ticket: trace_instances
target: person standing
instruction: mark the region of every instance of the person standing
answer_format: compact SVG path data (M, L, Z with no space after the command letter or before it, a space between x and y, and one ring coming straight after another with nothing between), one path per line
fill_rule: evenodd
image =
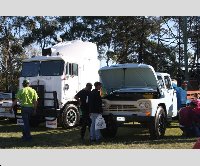
M81 140L83 144L85 141L84 137L85 137L86 128L88 127L88 128L90 132L90 126L91 124L89 114L89 103L88 101L90 93L91 93L92 85L91 83L87 83L85 88L81 90L76 94L74 98L77 100L80 106L81 112L82 112L81 125L81 132L80 130Z
M22 134L23 135L22 138L24 141L30 141L32 138L30 131L30 123L29 125L30 118L32 114L36 114L37 102L38 97L37 93L33 88L29 87L30 83L29 84L29 80L25 79L22 84L23 86L24 87L17 92L15 100L13 101L12 108L17 104L17 101L20 101L22 114L23 124L24 122Z
M98 128L96 131L95 127L95 123L96 119L99 114L102 114L103 110L102 109L102 100L100 94L100 90L102 86L103 85L99 82L96 82L94 83L95 89L93 89L89 98L89 107L91 123L90 132L90 141L91 143L96 142L100 142L101 136L100 130Z
M180 128L183 132L183 136L193 137L194 136L198 136L198 137L200 136L200 132L199 128L197 124L198 124L200 119L197 114L194 110L197 105L195 101L193 101L195 100L191 101L189 106L182 108L179 113L179 120Z

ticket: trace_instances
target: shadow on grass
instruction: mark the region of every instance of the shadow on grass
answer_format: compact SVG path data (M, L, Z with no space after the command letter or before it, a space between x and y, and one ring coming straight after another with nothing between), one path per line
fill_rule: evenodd
M135 147L140 144L140 145L143 144L152 145L156 145L152 147L154 147L158 146L158 148L162 148L166 147L163 145L168 144L190 144L196 142L197 138L198 137L194 137L188 138L190 137L185 137L181 136L181 132L182 133L178 127L173 126L173 127L166 129L168 130L165 135L163 139L155 140L151 140L150 137L148 130L149 129L139 128L123 128L122 126L121 130L119 127L119 130L115 138L111 139L104 140L105 142L110 143L119 144L130 145L134 145ZM172 135L171 130L173 130L174 134L175 135ZM181 148L181 145L180 146L179 148Z
M34 148L43 149L72 149L91 148L89 141L89 134L87 131L86 138L87 140L85 145L82 145L80 141L80 127L65 130L61 128L53 129L49 129L44 126L40 126L36 128L31 128L31 132L33 136L33 140L29 142L24 142L20 139L21 135L21 127L15 124L11 124L7 122L0 122L0 148L3 149L17 148L18 149L30 149ZM139 128L135 128L128 126L124 127L120 127L117 134L115 138L111 139L103 139L103 146L105 147L98 146L95 148L114 148L118 144L122 144L122 148L130 146L137 148L137 145L143 145L148 148L149 145L153 145L153 147L163 148L167 144L179 144L183 143L187 144L188 143L190 144L196 141L196 138L189 138L181 137L178 133L180 129L176 127L169 128L165 135L164 139L158 140L149 140L149 133L147 129L142 128L138 127ZM116 147L119 148L121 147Z
M55 148L63 147L61 148L72 146L76 146L79 141L79 128L77 127L78 128L69 129L65 130L59 127L60 128L54 129L49 129L44 126L40 126L36 128L31 128L31 133L33 138L32 141L26 142L25 142L21 140L22 132L22 127L15 124L12 124L7 121L0 121L0 147L1 149L10 148Z

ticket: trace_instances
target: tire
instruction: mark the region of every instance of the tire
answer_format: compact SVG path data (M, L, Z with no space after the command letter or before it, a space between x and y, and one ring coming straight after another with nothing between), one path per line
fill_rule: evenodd
M75 127L79 124L80 120L80 114L77 107L73 105L69 105L65 107L62 113L62 121L61 123L62 127L66 129Z
M166 115L164 109L162 107L158 107L156 115L154 119L149 125L150 138L153 139L160 139L164 137L166 129Z
M116 121L112 116L107 116L109 117L104 117L106 124L106 128L101 130L100 130L103 137L104 138L114 138L116 136L118 128Z

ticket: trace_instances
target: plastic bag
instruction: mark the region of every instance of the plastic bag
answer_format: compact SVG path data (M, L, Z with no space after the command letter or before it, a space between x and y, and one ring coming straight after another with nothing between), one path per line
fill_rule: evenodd
M102 129L106 128L106 124L104 119L101 114L99 114L96 119L95 122L95 130Z

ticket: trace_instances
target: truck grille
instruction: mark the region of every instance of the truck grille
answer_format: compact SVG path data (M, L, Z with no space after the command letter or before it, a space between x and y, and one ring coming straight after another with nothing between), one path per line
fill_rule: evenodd
M137 109L138 108L133 105L110 105L110 108L109 106L108 111L136 111Z

